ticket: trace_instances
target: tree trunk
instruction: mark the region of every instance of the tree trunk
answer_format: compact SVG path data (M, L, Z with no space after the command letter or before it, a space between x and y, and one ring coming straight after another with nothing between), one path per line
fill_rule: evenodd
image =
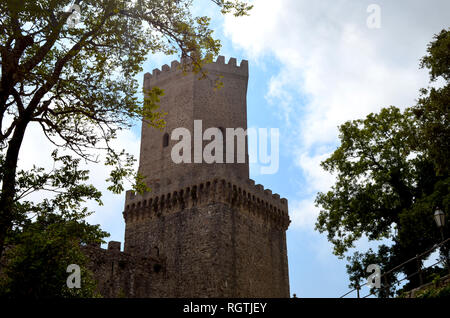
M17 168L18 156L23 140L26 128L29 122L27 119L21 119L18 123L14 131L14 133L9 143L3 167L2 185L0 196L0 258L2 257L4 249L5 240L9 231L10 231L14 217L14 202L16 191L15 185Z

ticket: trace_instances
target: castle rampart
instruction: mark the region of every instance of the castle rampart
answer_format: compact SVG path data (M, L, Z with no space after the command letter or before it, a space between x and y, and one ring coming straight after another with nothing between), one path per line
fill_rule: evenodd
M203 206L217 202L227 203L249 212L256 214L268 222L272 222L281 229L286 230L290 222L288 214L288 206L286 198L282 198L277 194L272 194L272 191L268 189L264 190L263 185L255 185L254 181L249 178L245 184L241 181L229 181L225 179L216 179L196 184L192 184L168 193L160 194L152 192L148 192L143 195L137 195L132 191L127 191L126 195L127 199L125 209L123 213L126 222L133 222L158 216L164 213L169 213L181 210L195 206Z
M195 76L195 74L186 73L182 63L187 63L185 62L180 62L175 60L171 62L171 66L166 64L161 67L161 70L157 68L150 73L148 72L144 74L144 88L148 89L149 88L171 80L175 77L182 75L188 76L191 75ZM248 61L242 60L239 66L237 66L237 61L234 57L229 59L228 63L225 63L225 56L219 56L215 62L206 64L203 66L203 70L211 73L214 75L232 74L232 75L248 77Z

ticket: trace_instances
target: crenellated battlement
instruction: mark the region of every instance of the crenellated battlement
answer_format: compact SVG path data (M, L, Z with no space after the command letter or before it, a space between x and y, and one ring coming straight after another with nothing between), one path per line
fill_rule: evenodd
M109 241L107 247L108 248L102 248L101 243L93 244L89 244L81 246L81 250L85 252L85 254L91 254L95 255L95 258L104 260L107 259L110 261L122 261L126 260L130 263L135 262L147 262L156 264L160 264L164 263L164 257L163 257L154 251L151 251L143 257L142 254L136 253L140 256L135 255L136 250L130 251L121 251L121 242L117 241Z
M254 181L249 178L245 184L218 178L184 187L178 190L163 194L156 195L150 192L143 195L135 195L132 191L128 191L125 209L123 213L126 222L133 222L148 218L158 217L165 213L176 212L198 206L204 206L213 203L221 202L251 213L259 214L265 221L272 221L275 225L281 229L286 230L290 222L288 212L288 206L286 198L282 198L277 194L272 194L272 190L266 189L260 184L256 185Z
M128 297L143 297L168 296L163 293L167 278L166 271L165 259L159 255L153 254L134 254L121 251L121 243L116 241L109 241L107 249L101 248L101 244L89 244L80 248L89 261L87 265L94 275L94 279L98 282L97 287L97 291L104 297L122 297L125 295Z
M176 60L172 61L170 66L166 64L161 67L161 69L156 68L150 73L148 72L144 74L144 87L146 88L150 87L154 85L158 82L170 78L176 74L178 75L184 72L182 70L190 70L189 62L185 59L181 59L181 61ZM206 72L229 73L242 76L248 76L248 60L242 60L238 67L236 58L230 58L226 64L224 56L219 56L215 62L209 63L204 65L203 68Z

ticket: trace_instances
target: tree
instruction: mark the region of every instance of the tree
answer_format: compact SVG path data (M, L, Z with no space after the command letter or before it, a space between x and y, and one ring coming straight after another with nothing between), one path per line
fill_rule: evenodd
M427 51L428 55L423 58L421 62L421 68L425 67L429 69L430 79L433 83L439 78L443 78L447 84L439 88L432 87L427 89L422 89L418 104L412 108L419 121L420 127L420 131L422 135L420 148L426 150L430 158L434 163L437 173L441 175L448 175L449 171L450 149L450 142L448 137L450 134L450 115L449 111L450 89L450 58L450 31L442 30L439 34L435 36L435 41L429 44Z
M3 271L3 280L0 280L0 296L8 298L31 298L36 299L62 297L93 297L100 296L96 291L97 286L92 274L87 268L88 260L80 248L80 242L86 245L86 240L95 233L100 237L104 236L98 226L91 225L82 220L60 218L58 214L38 215L36 221L29 224L18 231L13 240L9 239L7 243L13 243L12 247L5 252L6 259ZM70 263L79 266L80 272L81 288L69 288L66 283L69 274L67 270Z
M157 88L145 93L147 98L142 102L137 96L139 86L136 77L148 52L171 54L178 52L198 72L202 72L201 66L219 53L220 42L213 38L208 17L193 17L190 12L192 3L188 0L140 0L136 1L114 0L21 0L7 0L0 3L0 58L1 68L0 91L0 150L3 156L0 174L0 258L3 252L4 244L16 218L22 218L24 212L17 210L18 193L17 182L17 164L24 135L31 122L39 124L44 134L56 147L70 150L86 160L96 161L98 150L103 149L107 154L106 163L114 167L110 177L110 191L119 192L123 190L123 179L134 174L131 168L133 160L127 153L113 148L110 143L116 136L118 130L129 127L133 119L142 118L150 125L157 128L165 124L157 104L163 92ZM211 0L221 9L222 14L232 13L237 16L246 14L251 7L240 1ZM141 191L145 188L139 176L134 189ZM81 11L80 21L76 22L73 18L74 11Z
M55 165L54 169L50 171L35 167L30 171L19 171L17 181L17 196L21 198L40 191L47 191L46 196L40 201L35 199L31 201L25 200L16 201L14 210L17 214L14 220L12 228L5 241L7 248L2 259L3 265L0 274L0 296L10 298L89 297L96 297L96 284L91 273L87 269L87 260L81 249L81 245L101 243L109 234L100 230L99 225L90 225L84 220L90 213L82 204L87 200L96 200L101 204L100 198L101 193L92 186L84 183L88 180L88 171L79 169L80 159L75 159L69 156L59 156L55 150L52 154ZM81 289L69 289L66 282L69 275L66 270L71 263L79 266L81 270Z
M349 121L339 127L341 145L321 166L326 170L336 174L336 182L329 192L317 194L316 203L321 209L315 228L321 233L326 232L328 239L334 246L334 254L342 258L350 247L354 247L354 243L364 235L372 242L387 238L393 244L382 244L377 252L355 253L353 257L348 257L349 264L347 268L351 282L350 288L359 286L362 279L368 276L365 270L369 264L377 264L386 272L407 260L425 251L441 240L432 216L437 206L443 209L448 217L450 205L450 179L448 173L448 159L450 84L450 31L443 30L428 47L428 55L423 58L421 66L429 68L432 82L441 75L447 83L443 88L422 89L417 105L402 111L395 107L384 108L377 114L369 114L365 119ZM389 285L377 291L379 296L389 296L395 293L395 276L401 272L409 276L418 271L418 265L415 261L407 264L386 276ZM408 289L420 284L418 274L409 278ZM444 232L448 233L448 222Z

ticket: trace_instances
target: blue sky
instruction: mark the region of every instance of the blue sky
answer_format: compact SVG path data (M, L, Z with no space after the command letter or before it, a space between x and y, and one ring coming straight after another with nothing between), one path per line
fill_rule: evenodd
M338 126L348 120L361 118L386 106L393 105L403 108L413 104L419 89L428 85L427 71L418 69L419 60L425 53L426 46L431 40L433 35L450 24L450 2L446 0L416 1L374 1L327 0L317 1L289 0L254 0L255 8L249 18L221 17L208 0L195 1L195 14L212 16L215 36L223 42L222 54L227 60L231 57L248 60L250 73L247 99L248 126L260 128L280 128L280 164L278 172L272 175L260 175L251 169L250 174L254 180L289 200L289 209L292 222L287 234L289 269L291 292L300 297L339 297L347 291L348 281L344 261L334 256L325 235L313 230L318 210L313 204L317 191L325 191L333 184L333 177L322 170L319 165L338 145ZM111 240L124 241L124 224L122 216L124 195L104 194L105 205L100 207L90 201L89 208L97 212L89 218L90 222L101 224L103 229L111 233ZM41 162L48 163L48 155L36 160L36 154L50 153L50 146L32 131L27 133L21 156L21 165L25 167ZM140 123L136 127L119 135L116 146L125 148L139 157ZM371 4L379 4L381 21L379 29L369 29L366 22L370 14L366 8ZM150 57L144 65L144 71L149 72L177 58L158 55ZM106 167L91 167L91 181L104 191ZM376 244L361 240L355 248L363 251Z

